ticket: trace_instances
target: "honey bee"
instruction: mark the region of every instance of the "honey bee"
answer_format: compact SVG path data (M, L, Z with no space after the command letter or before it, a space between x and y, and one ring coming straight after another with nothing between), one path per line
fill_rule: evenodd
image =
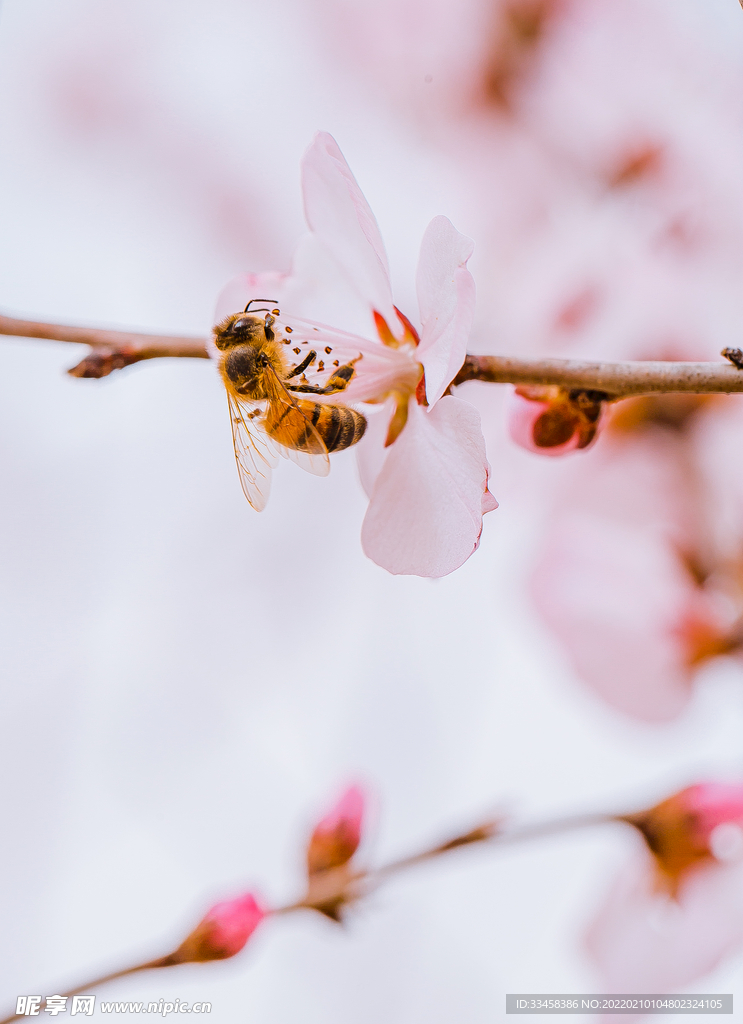
M328 453L345 449L358 442L364 434L367 422L363 415L349 407L296 397L300 394L332 395L345 390L355 373L353 362L338 366L321 386L308 383L305 373L317 361L317 352L310 349L301 361L291 365L283 348L291 343L288 334L277 338L279 308L249 310L253 303L267 302L274 307L272 300L255 299L248 303L244 311L229 316L214 328L214 342L221 356L219 368L227 394L231 418L235 456L242 488L250 504L259 512L265 507L270 488L271 470L281 454L315 475L327 475L330 467ZM321 360L315 368L322 372L325 364ZM301 348L294 346L293 352L301 355Z

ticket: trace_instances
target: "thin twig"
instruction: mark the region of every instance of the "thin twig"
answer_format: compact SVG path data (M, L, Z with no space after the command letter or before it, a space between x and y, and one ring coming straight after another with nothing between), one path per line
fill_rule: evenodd
M603 813L592 813L557 819L552 819L509 830L503 829L500 821L496 819L488 821L443 843L392 862L379 868L358 873L354 878L354 882L364 882L373 887L383 882L389 877L456 850L479 843L503 846L559 834L578 829L622 821L626 816Z
M414 854L391 862L379 868L354 872L346 865L322 873L313 879L307 896L298 901L273 909L272 915L284 915L301 910L315 910L332 917L338 916L331 911L360 898L392 876L455 850L481 843L507 845L593 826L630 820L631 815L596 813L544 821L516 829L504 830L499 820L490 820L447 841ZM107 983L142 971L178 965L181 961L175 952L166 956L98 977L59 995L69 998L80 993L89 993ZM21 1019L23 1015L12 1014L0 1020L0 1024L6 1024Z
M59 994L63 998L67 999L83 993L91 993L92 989L97 988L107 983L147 970L170 966L177 962L173 960L171 956L166 956L140 964L122 969L108 974ZM14 1021L23 1019L27 1014L13 1014L2 1019L1 1024L10 1024Z

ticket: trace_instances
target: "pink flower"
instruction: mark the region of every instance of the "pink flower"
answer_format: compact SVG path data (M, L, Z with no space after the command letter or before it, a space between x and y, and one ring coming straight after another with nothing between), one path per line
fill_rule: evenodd
M706 783L689 787L643 812L625 818L640 831L656 861L661 882L674 896L690 871L724 856L725 844L736 841L733 832L736 828L741 844L743 836L739 823L743 823L743 784Z
M344 793L332 809L316 826L309 841L307 853L308 871L310 875L344 865L352 858L360 843L362 821L364 810L364 794L358 786L351 786Z
M690 786L643 812L625 817L643 835L650 856L640 856L621 873L587 935L588 950L601 972L606 991L666 991L678 988L713 970L723 957L738 947L743 940L743 784L706 783Z
M739 605L732 592L721 592L722 563L712 575L702 558L709 549L710 529L702 533L704 508L698 513L702 494L696 477L690 474L685 438L670 422L672 407L666 405L670 426L622 436L608 434L600 448L564 469L531 589L536 606L563 646L577 674L610 705L633 717L650 722L668 721L681 714L693 695L693 679L700 666L712 657L734 652L740 644Z
M241 951L255 930L266 915L266 911L262 909L253 894L249 893L241 897L215 904L173 955L173 963L202 962L229 958Z
M567 391L557 386L517 387L513 393L509 413L509 432L513 441L528 450L540 455L557 456L589 447L596 438L605 397L603 393L578 389Z
M303 159L302 172L305 211L310 233L300 244L289 275L245 275L228 284L218 303L217 320L239 310L268 287L281 310L274 329L299 356L315 350L320 357L305 371L308 383L323 383L334 366L352 362L356 373L345 391L320 401L367 404L368 429L358 448L360 473L371 502L361 531L364 553L392 573L440 577L461 566L478 547L484 513L498 507L488 488L489 471L478 413L472 406L446 393L464 358L475 305L475 284L466 266L474 246L443 217L434 218L423 237L417 276L420 329L394 306L386 253L375 218L333 138L319 132Z
M699 841L704 843L713 851L710 845L714 833L721 825L736 822L743 822L743 784L705 783L690 787L678 794L676 798L689 816L691 830Z
M586 934L587 951L600 975L599 990L609 992L666 992L678 990L713 971L724 959L738 950L743 942L743 871L740 864L709 864L690 875L675 900L658 890L647 853L639 850L639 855L620 872Z

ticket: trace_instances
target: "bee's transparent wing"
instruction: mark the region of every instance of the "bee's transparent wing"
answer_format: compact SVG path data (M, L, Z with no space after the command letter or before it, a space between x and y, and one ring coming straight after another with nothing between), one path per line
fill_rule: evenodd
M330 462L327 451L314 453L287 447L277 443L276 447L281 455L294 463L305 471L317 476L327 476L330 471Z
M270 491L272 468L279 462L276 449L271 440L259 426L256 414L257 410L255 406L239 400L228 391L227 393L232 427L234 451L240 480L243 491L251 506L258 511L262 511L267 502Z
M327 476L330 471L330 462L326 446L311 420L291 394L286 389L274 374L266 380L272 380L266 416L266 420L270 428L270 439L281 454L304 470L318 476Z

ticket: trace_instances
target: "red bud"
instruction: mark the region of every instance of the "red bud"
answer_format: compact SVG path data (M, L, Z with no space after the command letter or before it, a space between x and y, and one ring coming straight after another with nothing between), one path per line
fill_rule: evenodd
M663 880L674 895L677 891L681 880L686 872L716 859L713 834L720 825L743 823L743 784L706 783L689 787L644 812L626 817L642 834L655 858Z
M307 856L308 870L310 875L338 867L348 862L355 853L361 839L361 826L364 809L364 795L357 786L351 786L343 795L333 808L317 825L308 844Z
M242 950L250 937L267 913L260 907L253 894L249 894L235 899L219 903L213 907L185 940L173 955L171 963L200 962L230 958Z

